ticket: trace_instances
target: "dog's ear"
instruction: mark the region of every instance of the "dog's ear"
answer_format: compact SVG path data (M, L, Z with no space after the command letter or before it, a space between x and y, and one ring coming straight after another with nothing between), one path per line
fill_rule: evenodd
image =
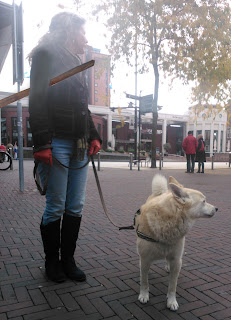
M173 183L169 183L170 189L173 195L176 200L183 204L185 204L186 201L189 197L187 193L185 192L184 188L181 187Z
M182 188L184 186L180 184L174 177L170 176L169 179L169 184L172 183Z

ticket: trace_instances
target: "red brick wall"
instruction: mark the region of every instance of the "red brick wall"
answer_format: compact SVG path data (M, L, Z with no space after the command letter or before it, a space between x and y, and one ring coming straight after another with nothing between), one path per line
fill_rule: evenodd
M92 47L88 47L87 56L83 59L88 60L95 60L95 64L94 67L90 68L88 72L89 94L89 104L94 105L102 106L106 106L110 107L110 90L109 86L110 82L110 71L111 73L110 64L110 55L102 54L99 52L95 52Z
M3 107L1 111L1 117L6 119L7 134L9 138L9 141L7 141L13 143L16 142L11 139L13 139L12 134L12 122L11 118L17 118L17 107L13 107L13 106L11 107ZM24 107L22 109L22 120L24 140L24 146L27 147L27 136L26 119L30 117L29 116L28 108Z

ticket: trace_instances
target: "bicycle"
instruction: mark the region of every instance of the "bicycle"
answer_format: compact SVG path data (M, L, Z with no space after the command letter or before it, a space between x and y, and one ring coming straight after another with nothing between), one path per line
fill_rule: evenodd
M0 150L0 170L5 170L9 169L12 165L12 158L10 154L6 151L4 151Z

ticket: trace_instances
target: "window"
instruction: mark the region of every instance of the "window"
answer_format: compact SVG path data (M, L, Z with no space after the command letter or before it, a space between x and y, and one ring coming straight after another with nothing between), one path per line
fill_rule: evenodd
M97 126L97 130L100 136L101 136L101 124L98 123Z
M223 152L223 147L222 149L223 143L223 131L221 131L220 145L220 152ZM225 151L225 150L224 149L224 151Z
M227 128L227 138L230 139L231 139L231 128Z
M95 87L98 87L98 85L99 84L95 83Z
M18 139L17 124L17 119L16 117L12 117L11 119L12 127L12 142L14 145L15 141L19 140Z
M95 102L98 102L98 98L95 98Z
M214 130L213 137L213 151L217 152L218 150L217 151L218 147L218 130Z
M33 145L32 136L29 120L29 118L27 118L26 121L26 126L27 134L26 132L27 136L27 147L32 147Z
M201 134L202 134L202 130L197 130L196 135L196 139L200 133Z
M8 143L7 138L6 123L6 118L1 118L1 135L2 143L5 145L7 145L7 141Z
M98 90L95 90L95 94L99 93L98 92Z
M210 130L205 130L205 140L204 138L205 144L205 150L206 152L210 152Z

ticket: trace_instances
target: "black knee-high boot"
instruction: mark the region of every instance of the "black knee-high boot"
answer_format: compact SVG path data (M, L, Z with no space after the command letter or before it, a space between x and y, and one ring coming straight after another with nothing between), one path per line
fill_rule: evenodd
M198 162L198 169L197 173L200 173L200 170L201 164L202 163Z
M60 223L61 219L58 220L45 225L41 222L40 229L44 248L45 256L45 263L46 273L47 277L51 280L59 283L65 281L66 277L62 269L62 265L60 261L59 260L60 238Z
M80 281L84 281L86 280L86 276L83 271L79 269L76 265L74 258L74 253L76 248L76 244L80 227L81 221L81 217L75 217L65 214L64 214L62 223L61 236L61 259L63 267L64 273L65 271L66 276L73 280Z

